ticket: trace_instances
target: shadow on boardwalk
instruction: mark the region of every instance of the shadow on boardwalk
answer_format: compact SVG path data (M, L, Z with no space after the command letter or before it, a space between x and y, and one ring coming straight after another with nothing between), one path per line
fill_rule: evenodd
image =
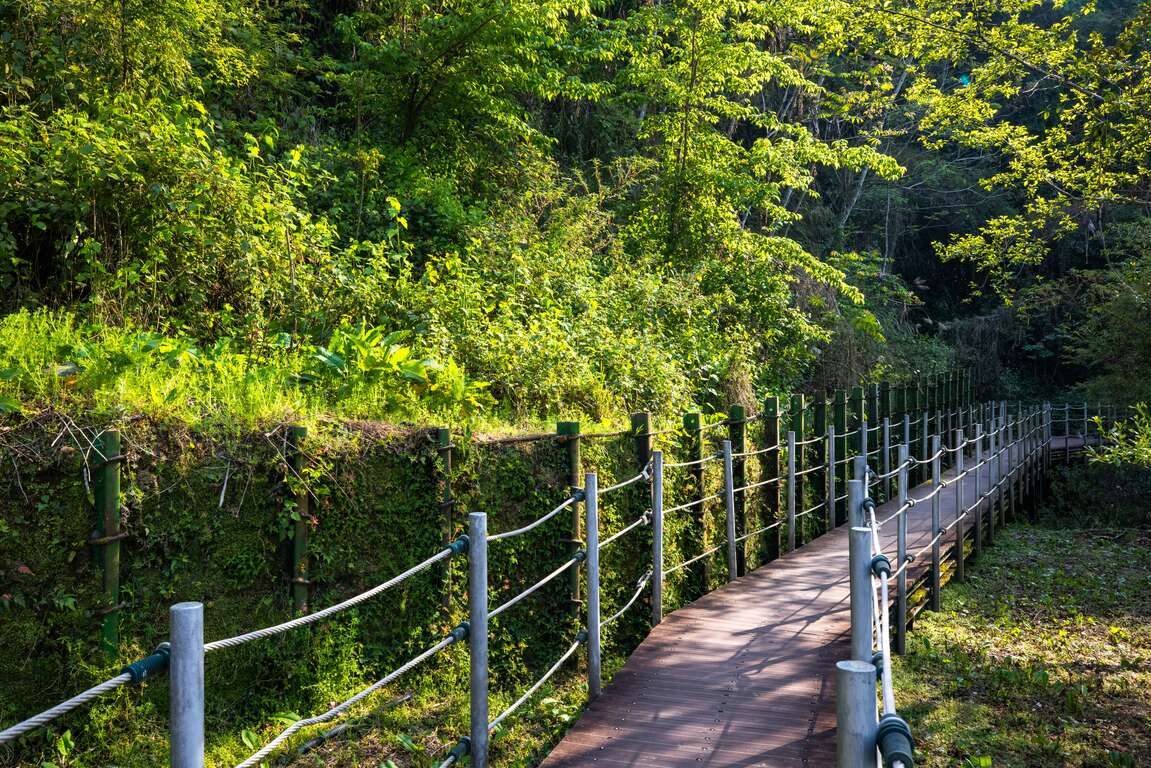
M542 763L540 768L575 768L579 766L706 766L713 768L776 766L834 766L836 731L834 678L835 662L849 656L847 527L843 526L672 613L648 635L605 690ZM912 506L908 520L908 552L915 552L931 540L931 504ZM956 517L956 483L941 490L941 521L945 526ZM883 548L895 558L895 522L882 529ZM964 498L968 506L975 497L974 473L964 479ZM912 580L929 566L929 555L923 555L909 569ZM896 502L880 506L876 515L881 521L896 510ZM987 467L981 472L981 489L986 491L992 478ZM925 485L911 490L914 498L926 497L932 489ZM954 536L943 541L945 556L951 556Z

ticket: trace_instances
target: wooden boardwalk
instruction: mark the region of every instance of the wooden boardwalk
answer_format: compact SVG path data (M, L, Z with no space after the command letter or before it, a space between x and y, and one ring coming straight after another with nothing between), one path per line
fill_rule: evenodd
M544 768L648 766L730 768L834 766L836 761L835 662L849 657L848 526L843 526L670 614L650 634L542 764ZM913 553L931 540L931 504L912 506L908 520L908 552ZM941 490L941 524L946 525L956 518L956 483ZM883 547L895 562L895 521L883 527ZM929 550L909 568L909 582L930 566ZM964 504L974 500L975 478L971 473L964 480ZM942 542L945 559L954 551L954 528ZM890 502L877 509L879 521L894 512L898 504ZM1062 438L1053 439L1052 462L1061 459ZM928 496L931 488L925 484L912 490L913 498ZM981 490L988 489L990 466L981 472ZM964 525L970 532L975 520L969 515Z

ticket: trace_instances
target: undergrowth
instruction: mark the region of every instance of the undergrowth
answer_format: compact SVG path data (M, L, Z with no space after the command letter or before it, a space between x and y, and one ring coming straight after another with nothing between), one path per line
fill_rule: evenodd
M1148 482L1145 473L1093 466L1062 472L1053 483L1052 501L1040 512L1038 524L1009 527L968 571L968 581L944 589L942 611L922 614L908 638L908 652L895 664L898 705L915 732L920 766L1067 766L1127 768L1145 764L1151 745L1151 535L1138 524L1147 522L1147 498L1130 492ZM1130 480L1116 484L1116 471L1126 472Z

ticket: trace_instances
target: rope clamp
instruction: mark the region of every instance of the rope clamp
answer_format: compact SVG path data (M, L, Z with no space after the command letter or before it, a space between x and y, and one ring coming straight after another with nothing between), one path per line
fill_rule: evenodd
M138 684L144 681L150 675L166 671L168 667L171 653L169 642L162 642L149 656L125 666L121 670L121 674L126 673L130 675L132 684Z
M887 576L891 576L892 570L890 561L885 554L880 553L875 555L870 562L870 569L875 577Z
M100 537L94 537L89 540L88 544L95 546L99 546L108 544L123 540L129 537L129 535L126 531L111 535Z
M470 635L470 623L467 621L463 621L450 631L449 637L453 638L453 642L462 642Z
M469 537L464 533L454 540L448 547L452 555L457 555L467 551L470 543Z
M586 498L586 491L582 488L577 487L573 487L571 493L571 498L576 502L583 502Z

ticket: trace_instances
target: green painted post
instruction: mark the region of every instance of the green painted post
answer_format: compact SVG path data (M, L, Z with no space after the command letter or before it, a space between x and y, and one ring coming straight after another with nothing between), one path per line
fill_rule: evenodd
M743 488L746 484L746 458L738 454L746 453L746 412L743 405L731 404L728 413L728 431L733 453L732 469L733 485L736 489ZM734 494L736 537L743 535L748 529L746 521L745 490L736 490ZM736 554L737 576L744 576L747 571L747 562L746 549L748 545L745 540L741 545L737 543Z
M651 455L651 442L650 413L646 412L631 413L631 429L635 443L636 471L641 471L648 465Z
M705 550L706 520L704 505L704 467L701 461L704 456L701 413L696 412L683 414L683 423L686 440L686 461L697 462L688 469L693 480L692 505L691 510L696 519L696 526L684 526L685 535L684 552L686 556L690 551L690 536L693 530L699 534L699 552L689 555L694 556ZM685 593L692 599L706 594L708 581L708 558L704 558L689 568Z
M852 421L850 428L856 431L852 443L852 451L857 456L861 451L865 441L861 429L862 424L865 418L865 411L864 388L861 386L854 386L851 391L851 397L850 418Z
M880 386L877 384L872 384L867 389L867 420L870 427L874 428L881 421L880 412ZM874 445L874 441L868 440L869 447Z
M556 433L564 438L567 452L567 484L572 490L581 486L581 456L580 423L576 421L559 421L556 427ZM581 524L580 504L573 504L570 522L570 537L567 541L569 554L573 555L582 549ZM570 568L568 581L570 601L577 606L582 604L579 568Z
M884 418L890 418L894 415L893 402L893 389L889 381L884 381L879 384L879 412L878 416L880 421Z
M847 486L847 448L848 442L846 437L847 429L847 393L843 390L836 390L833 403L835 436L836 442L835 458L838 464L835 468L836 480L836 488L845 490ZM836 501L835 524L839 526L846 522L846 506L845 501Z
M451 477L452 471L453 447L451 441L451 433L449 428L437 428L437 435L438 454L440 459L443 487L440 504L443 515L444 531L444 546L450 545L455 537L453 513L455 503L452 493ZM451 604L452 588L452 570L449 563L444 566L444 583L443 604L445 608L449 608Z
M769 449L764 455L762 480L781 477L780 454L779 446L780 436L780 415L778 397L772 396L766 398L764 406L764 442ZM781 482L777 482L764 486L765 510L765 519L761 521L761 527L779 521ZM779 557L781 541L780 528L779 525L760 536L761 562L769 562Z
M820 438L814 445L814 454L813 458L814 466L821 467L813 473L813 480L814 500L826 506L827 486L827 477L826 466L828 445L826 445L827 427L827 401L825 396L820 396L813 406L813 423L812 434ZM827 529L825 516L816 516L818 534L826 533Z
M309 584L308 577L308 547L309 527L311 523L310 504L310 494L301 481L305 460L300 446L307 437L307 428L300 426L293 426L289 431L288 447L291 470L295 479L301 486L296 495L296 504L292 556L292 593L294 610L298 613L306 613L308 609Z
M102 614L101 631L101 644L106 655L113 660L118 654L119 629L121 541L123 537L120 526L121 454L121 443L119 431L107 430L100 435L98 452L101 458L96 493L98 545L102 547L102 587L107 604L99 610Z
M799 445L806 437L806 421L805 417L806 403L805 396L801 393L791 394L790 403L790 417L789 422L790 430L794 431L797 444L795 466L797 474L807 467L805 460L806 446ZM805 494L806 486L806 475L797 475L796 480L796 511L797 515L807 508ZM806 526L802 519L797 525L797 529L799 545L807 540L802 534Z

